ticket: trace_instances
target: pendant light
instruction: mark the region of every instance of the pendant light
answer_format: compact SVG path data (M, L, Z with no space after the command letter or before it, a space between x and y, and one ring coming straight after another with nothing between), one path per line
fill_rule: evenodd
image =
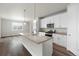
M24 34L25 23L26 25L25 20L25 15L26 9L24 9L23 12L24 16L23 14L24 19L23 22L23 32Z
M25 12L26 10L24 8L23 13L23 19L24 17L22 24L22 32L19 34L24 35L24 31L25 21Z
M34 15L33 26L33 34L36 34L36 3L34 3Z
M36 3L34 3L34 20L36 20Z

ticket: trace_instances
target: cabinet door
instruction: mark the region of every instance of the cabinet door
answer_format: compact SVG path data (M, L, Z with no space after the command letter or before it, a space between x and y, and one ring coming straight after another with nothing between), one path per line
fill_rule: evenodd
M60 20L60 16L59 15L55 15L54 18L54 22L55 28L58 28L60 24L59 22Z
M51 23L50 22L50 18L49 17L45 17L47 18L41 19L41 24L40 22L41 28L47 28L47 24Z
M41 19L41 23L40 21L41 28L46 28L46 24L45 19Z
M50 16L49 19L48 23L49 22L50 23L54 23L54 16Z
M47 28L47 24L51 23L50 22L50 17L46 17L45 19L46 25Z
M67 13L61 13L60 16L60 24L61 28L67 28L68 19L67 18Z
M54 16L54 21L56 29L57 28L67 28L68 19L67 18L67 13L61 13L59 14Z

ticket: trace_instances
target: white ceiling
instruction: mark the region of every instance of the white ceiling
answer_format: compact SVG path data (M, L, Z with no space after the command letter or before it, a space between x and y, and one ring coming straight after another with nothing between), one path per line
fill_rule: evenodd
M37 5L36 10L36 12L37 16L41 17L46 15L60 11L66 9L66 8L68 4L64 3L45 3L43 4L35 4Z
M68 4L66 3L38 3L40 4L36 3L38 4L28 3L0 3L0 16L4 18L16 20L23 20L24 18L24 9L26 9L25 16L26 21L31 20L33 20L34 16L34 13L35 13L36 17L40 17L45 16L49 14L53 13L66 9L66 8ZM36 12L34 12L34 7L35 4L36 6L36 11L35 9Z

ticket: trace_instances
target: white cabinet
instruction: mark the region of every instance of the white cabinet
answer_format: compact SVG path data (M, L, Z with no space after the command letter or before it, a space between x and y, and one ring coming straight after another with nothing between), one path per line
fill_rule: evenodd
M48 17L45 18L40 20L40 27L43 28L47 28L47 24L51 23L50 22L50 18Z
M46 24L45 19L41 19L40 24L41 29L42 28L46 28Z
M47 21L45 20L47 19L42 19L41 22L41 28L46 28Z
M70 4L68 7L68 24L67 22L68 26L68 30L67 35L68 33L67 38L67 49L74 53L75 55L79 55L76 53L79 53L78 48L79 48L77 43L78 43L79 38L78 31L78 22L79 14L78 16L79 12L79 4Z
M54 26L55 28L59 28L60 22L59 24L60 19L60 15L58 14L59 15L55 15L54 18Z
M60 16L60 22L59 20L60 24L60 27L65 28L67 28L68 18L67 20L68 16L67 18L67 12L63 13L61 13Z
M47 17L49 18L49 23L54 23L54 16Z
M41 19L41 28L47 28L47 24L52 23L54 23L55 26L53 27L58 28L67 28L68 18L67 20L68 16L67 18L67 12L63 12L65 13L62 13L55 15L50 16L43 19Z
M67 28L67 23L68 21L67 16L67 12L63 12L65 13L59 13L61 14L54 15L54 20L55 28Z
M53 35L53 39L54 43L55 43L64 47L68 46L67 45L66 43L67 37L66 35L54 34Z

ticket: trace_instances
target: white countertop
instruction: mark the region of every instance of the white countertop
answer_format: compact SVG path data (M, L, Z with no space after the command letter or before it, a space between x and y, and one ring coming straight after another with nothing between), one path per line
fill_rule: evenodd
M44 36L34 35L27 33L23 33L23 35L21 35L28 39L38 44L42 43L51 39L51 37Z

